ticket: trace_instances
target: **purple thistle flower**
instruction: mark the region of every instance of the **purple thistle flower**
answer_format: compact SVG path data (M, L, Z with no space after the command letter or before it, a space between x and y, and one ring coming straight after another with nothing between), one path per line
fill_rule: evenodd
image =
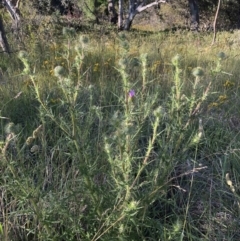
M133 98L135 95L135 91L134 90L130 90L129 93L129 98Z

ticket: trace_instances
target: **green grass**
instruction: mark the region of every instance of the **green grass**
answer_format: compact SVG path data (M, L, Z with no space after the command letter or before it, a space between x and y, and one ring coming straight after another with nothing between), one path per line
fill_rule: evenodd
M107 240L239 240L239 149L239 66L238 55L239 43L235 41L237 33L220 33L216 45L210 46L212 36L188 33L158 33L146 35L137 32L122 34L101 35L97 34L77 34L65 28L65 35L58 36L51 42L31 41L29 49L13 56L2 58L0 64L3 74L4 83L0 85L0 138L1 183L0 216L0 237L4 240ZM219 52L224 52L225 56L219 57ZM134 90L133 96L129 95L129 90Z

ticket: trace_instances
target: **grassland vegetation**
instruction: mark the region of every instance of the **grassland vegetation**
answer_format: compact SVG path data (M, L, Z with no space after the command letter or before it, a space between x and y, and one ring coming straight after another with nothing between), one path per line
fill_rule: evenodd
M210 46L212 36L187 32L165 33L156 33L142 36L139 32L102 34L85 32L76 33L73 28L64 28L62 32L52 36L52 41L44 41L40 35L34 34L25 43L28 47L15 54L3 56L0 61L1 73L0 82L0 188L1 192L0 207L0 236L2 240L34 240L38 241L55 240L162 240L239 240L239 175L240 171L239 160L239 69L238 51L240 45L237 31L232 34L225 32L219 33L215 46Z

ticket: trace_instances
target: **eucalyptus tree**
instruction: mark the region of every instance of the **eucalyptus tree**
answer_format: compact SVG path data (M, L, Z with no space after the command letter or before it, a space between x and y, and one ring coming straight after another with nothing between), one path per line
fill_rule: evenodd
M127 16L124 22L121 19L117 22L119 23L123 23L123 25L122 26L118 26L120 30L121 29L128 30L131 28L134 17L138 14L142 12L151 7L158 5L162 3L166 3L168 1L166 0L158 0L154 1L150 0L151 1L143 0L129 0L128 3L128 5ZM119 0L119 5L123 4L123 0ZM120 13L118 17L121 18L122 16ZM124 7L120 6L122 9L124 9Z
M180 0L176 1L172 0L33 0L31 1L44 2L55 2L60 4L65 5L70 2L73 5L77 6L84 14L85 20L96 20L98 23L98 18L101 19L103 7L106 7L107 12L108 16L110 22L114 23L118 23L118 28L120 29L129 30L136 15L144 11L148 8L166 3L175 7L176 7L175 11L178 12L180 7L182 9L188 10L190 21L190 28L193 30L198 30L200 24L200 20L204 25L206 19L212 19L215 13L218 4L218 0ZM240 0L222 0L221 13L224 19L224 13L227 17L226 21L227 19L230 23L234 22L236 26L238 20L240 26ZM51 7L56 9L56 4ZM199 16L201 15L201 21Z
M7 0L0 0L0 4L2 4L9 14L11 16L13 24L12 27L13 30L16 31L18 27L20 20L20 15L19 6L20 0L11 0L13 1ZM0 45L3 51L9 54L10 52L10 50L8 42L6 36L1 14L0 15Z
M172 3L171 2L167 0L154 0L156 1L150 0L128 0L128 3L124 2L124 0L119 0L118 3L118 28L122 30L128 30L131 28L134 17L138 14L142 12L151 7L158 5L169 2L170 5ZM191 24L191 29L194 30L198 30L199 24L199 12L198 1L196 0L188 0L189 10L190 8ZM116 12L115 7L115 0L108 0L108 9L111 9L113 14ZM124 19L123 21L123 12L127 14Z

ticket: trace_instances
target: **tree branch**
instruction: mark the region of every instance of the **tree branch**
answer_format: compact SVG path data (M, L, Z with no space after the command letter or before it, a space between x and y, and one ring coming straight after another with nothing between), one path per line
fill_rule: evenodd
M218 0L218 4L217 9L215 15L215 16L213 24L214 32L213 36L212 45L215 43L216 39L216 25L219 12L221 4L221 0Z
M146 1L144 1L136 8L136 12L139 13L145 10L146 10L146 9L159 4L161 3L165 3L168 1L166 0L159 0L154 2L153 2L146 5L145 4Z
M18 27L18 25L20 21L20 17L19 6L20 0L17 0L15 7L13 4L10 0L1 0L4 6L10 15L13 20L15 30L15 32ZM7 52L8 54L10 53L10 49L6 36L3 23L2 21L2 17L0 15L0 46L3 50L3 52Z
M17 21L18 23L20 20L19 10L18 7L20 0L18 0L16 6L13 6L11 2L9 1L11 0L3 0L3 2L6 8L13 20Z

